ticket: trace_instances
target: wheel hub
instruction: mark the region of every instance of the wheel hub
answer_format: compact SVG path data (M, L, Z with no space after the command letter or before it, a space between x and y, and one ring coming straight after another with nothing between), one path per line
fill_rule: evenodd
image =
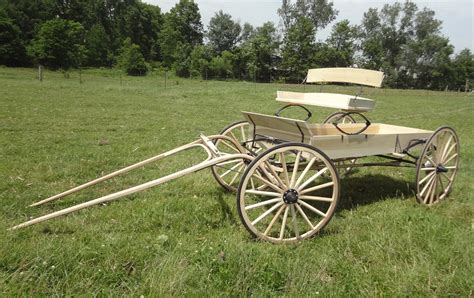
M441 165L438 165L436 168L436 173L447 173L448 171L448 169Z
M298 192L294 189L290 189L286 191L285 191L283 195L283 201L287 204L293 204L297 202L298 200Z

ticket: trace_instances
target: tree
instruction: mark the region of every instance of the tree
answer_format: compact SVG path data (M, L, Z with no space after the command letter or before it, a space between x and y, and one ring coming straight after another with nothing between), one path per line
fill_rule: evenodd
M130 38L127 38L123 43L120 55L118 59L118 66L124 70L128 75L137 76L141 76L146 75L147 71L147 66L144 58L138 45L132 43Z
M67 69L81 65L85 53L84 40L84 29L81 24L76 22L58 18L46 22L41 25L38 33L28 50L31 55L40 63L53 69L59 69L57 68Z
M315 35L317 31L324 28L336 18L338 11L333 6L332 1L324 0L297 0L295 4L292 4L290 0L282 0L282 6L278 9L278 13L280 16L282 21L284 32L286 32L301 18L308 18L314 26Z
M227 14L220 10L211 19L208 28L207 38L208 38L210 47L216 52L214 53L220 54L224 51L232 51L235 47L239 41L239 37L241 32L241 27L239 23L233 21L231 16Z
M454 79L454 83L453 87L465 90L466 86L466 79L468 82L468 88L473 88L474 80L474 54L470 50L466 48L459 52L454 59L453 64L454 72L455 74Z
M352 65L354 61L354 54L356 50L356 43L357 27L351 26L348 20L344 20L337 23L333 26L330 36L326 39L326 44L319 45L318 49L316 52L315 61L319 66L326 67L348 67Z
M398 80L393 85L399 87L408 87L438 89L443 89L451 84L454 79L454 72L450 56L453 52L453 46L449 44L449 40L440 34L441 22L434 18L434 11L424 8L423 10L416 13L413 24L413 36L403 47L403 51L396 68L399 72Z
M109 48L110 42L109 36L106 33L104 27L99 24L95 24L85 35L86 60L85 65L92 66L109 66L111 65Z
M315 29L313 24L307 17L299 17L296 21L289 29L286 34L283 41L282 56L282 61L281 65L287 74L287 80L295 82L296 81L301 81L305 76L307 71L313 64L313 59L316 47L315 42Z
M159 35L160 49L163 63L166 67L170 67L179 65L180 69L179 73L189 75L189 69L185 70L182 65L189 67L190 63L183 61L183 57L187 59L195 46L202 44L203 34L203 27L201 22L201 18L197 4L189 0L180 0L165 16L163 26Z
M252 77L254 72L256 72L258 81L269 81L276 66L276 58L280 43L280 39L277 33L277 30L275 26L272 22L266 22L261 27L257 27L251 38L243 44L242 49L241 58L245 60L245 70L249 73L247 77Z
M233 68L235 57L232 53L228 51L225 51L219 56L214 57L210 62L209 67L211 73L214 77L223 78L228 79L226 78L231 78L233 75Z
M22 65L22 63L25 59L26 54L26 50L22 40L21 39L21 34L20 30L17 26L13 24L13 21L2 14L0 14L0 64L11 66L17 66Z

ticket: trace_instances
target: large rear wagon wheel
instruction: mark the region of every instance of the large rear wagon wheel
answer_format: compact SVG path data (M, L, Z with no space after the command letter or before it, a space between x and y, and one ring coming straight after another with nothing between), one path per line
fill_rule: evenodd
M251 234L263 240L275 243L286 243L295 242L315 236L331 219L338 203L340 186L338 174L331 160L321 151L310 145L298 143L284 143L269 149L253 160L247 168L240 182L237 194L237 209L243 224ZM274 165L275 156L279 156L279 166Z
M417 201L423 204L432 205L437 203L445 198L449 193L458 170L460 153L459 139L453 128L445 126L437 129L427 141L419 158L417 163L416 174L416 193Z

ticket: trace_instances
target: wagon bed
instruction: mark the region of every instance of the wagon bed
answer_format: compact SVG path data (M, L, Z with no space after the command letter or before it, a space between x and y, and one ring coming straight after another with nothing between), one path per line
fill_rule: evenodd
M433 133L433 131L378 123L373 123L365 130L363 134L351 135L347 135L335 128L334 124L311 124L305 121L250 112L243 112L244 117L252 124L249 133L258 136L266 136L281 141L306 143L314 146L322 150L332 159L361 157L374 155L387 154L403 154L404 150L415 140L428 139ZM366 125L362 123L338 124L342 130L351 133L359 131Z

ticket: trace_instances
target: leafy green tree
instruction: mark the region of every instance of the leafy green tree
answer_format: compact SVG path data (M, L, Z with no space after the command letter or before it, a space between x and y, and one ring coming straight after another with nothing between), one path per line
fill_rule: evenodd
M325 44L319 45L315 55L315 63L322 67L350 67L354 62L354 54L356 50L356 43L357 29L355 26L351 26L348 20L344 20L333 25L332 31Z
M120 56L118 58L118 66L125 71L128 75L137 76L141 76L146 75L148 69L144 58L138 45L132 43L130 38L127 38L123 43L121 50Z
M227 79L233 77L233 66L235 58L234 54L228 51L224 51L220 56L217 56L213 57L211 61L210 60L209 68L213 77L219 78L223 78Z
M308 70L314 63L313 59L316 47L315 42L315 29L313 23L307 17L299 17L296 21L288 30L283 40L282 57L281 66L287 74L286 79L294 82L303 80Z
M433 17L435 12L426 8L415 14L413 25L413 36L403 47L403 51L401 56L395 67L398 71L398 80L393 85L397 87L413 87L417 88L442 89L451 84L454 79L454 71L450 56L451 56L454 50L448 39L440 35L441 22Z
M85 37L86 59L85 65L92 66L111 66L109 46L110 42L109 36L107 35L103 26L99 24L94 24L90 30L86 32Z
M161 55L164 66L169 67L179 65L180 71L180 75L190 75L189 69L184 69L190 66L189 61L186 61L194 47L202 44L203 36L203 27L201 22L201 18L197 4L189 0L180 0L165 16L163 26L159 35L159 39Z
M227 14L220 10L211 18L208 28L207 37L208 38L210 47L218 54L222 53L224 51L232 51L235 47L239 41L241 31L241 27L239 23L233 21L231 15Z
M276 68L278 50L280 45L280 39L275 26L272 22L266 22L261 26L256 28L252 35L242 46L242 50L240 58L245 60L245 71L249 72L247 75L248 78L252 78L255 72L259 81L269 81L271 78ZM244 70L240 69L240 73Z
M37 35L29 48L29 53L40 63L48 67L55 69L61 68L66 69L79 66L83 59L85 51L84 42L84 29L81 24L76 22L58 18L46 22L41 25Z
M195 46L190 55L190 68L191 76L195 77L200 75L202 78L206 78L206 73L209 69L209 62L211 59L211 51L208 47L203 45Z
M282 6L279 8L278 13L281 18L284 31L288 31L300 18L308 18L314 26L315 35L317 31L324 28L336 18L338 11L335 9L332 1L324 0L297 0L294 4L289 0L282 0Z
M21 33L19 28L14 24L12 20L8 18L3 14L0 13L0 64L11 66L16 66L21 65L24 60L26 55L26 51L25 47L21 38Z
M474 54L470 50L466 48L457 54L453 61L454 72L455 74L454 80L454 84L453 88L457 88L465 90L466 86L466 79L468 82L468 88L473 88L474 82Z

